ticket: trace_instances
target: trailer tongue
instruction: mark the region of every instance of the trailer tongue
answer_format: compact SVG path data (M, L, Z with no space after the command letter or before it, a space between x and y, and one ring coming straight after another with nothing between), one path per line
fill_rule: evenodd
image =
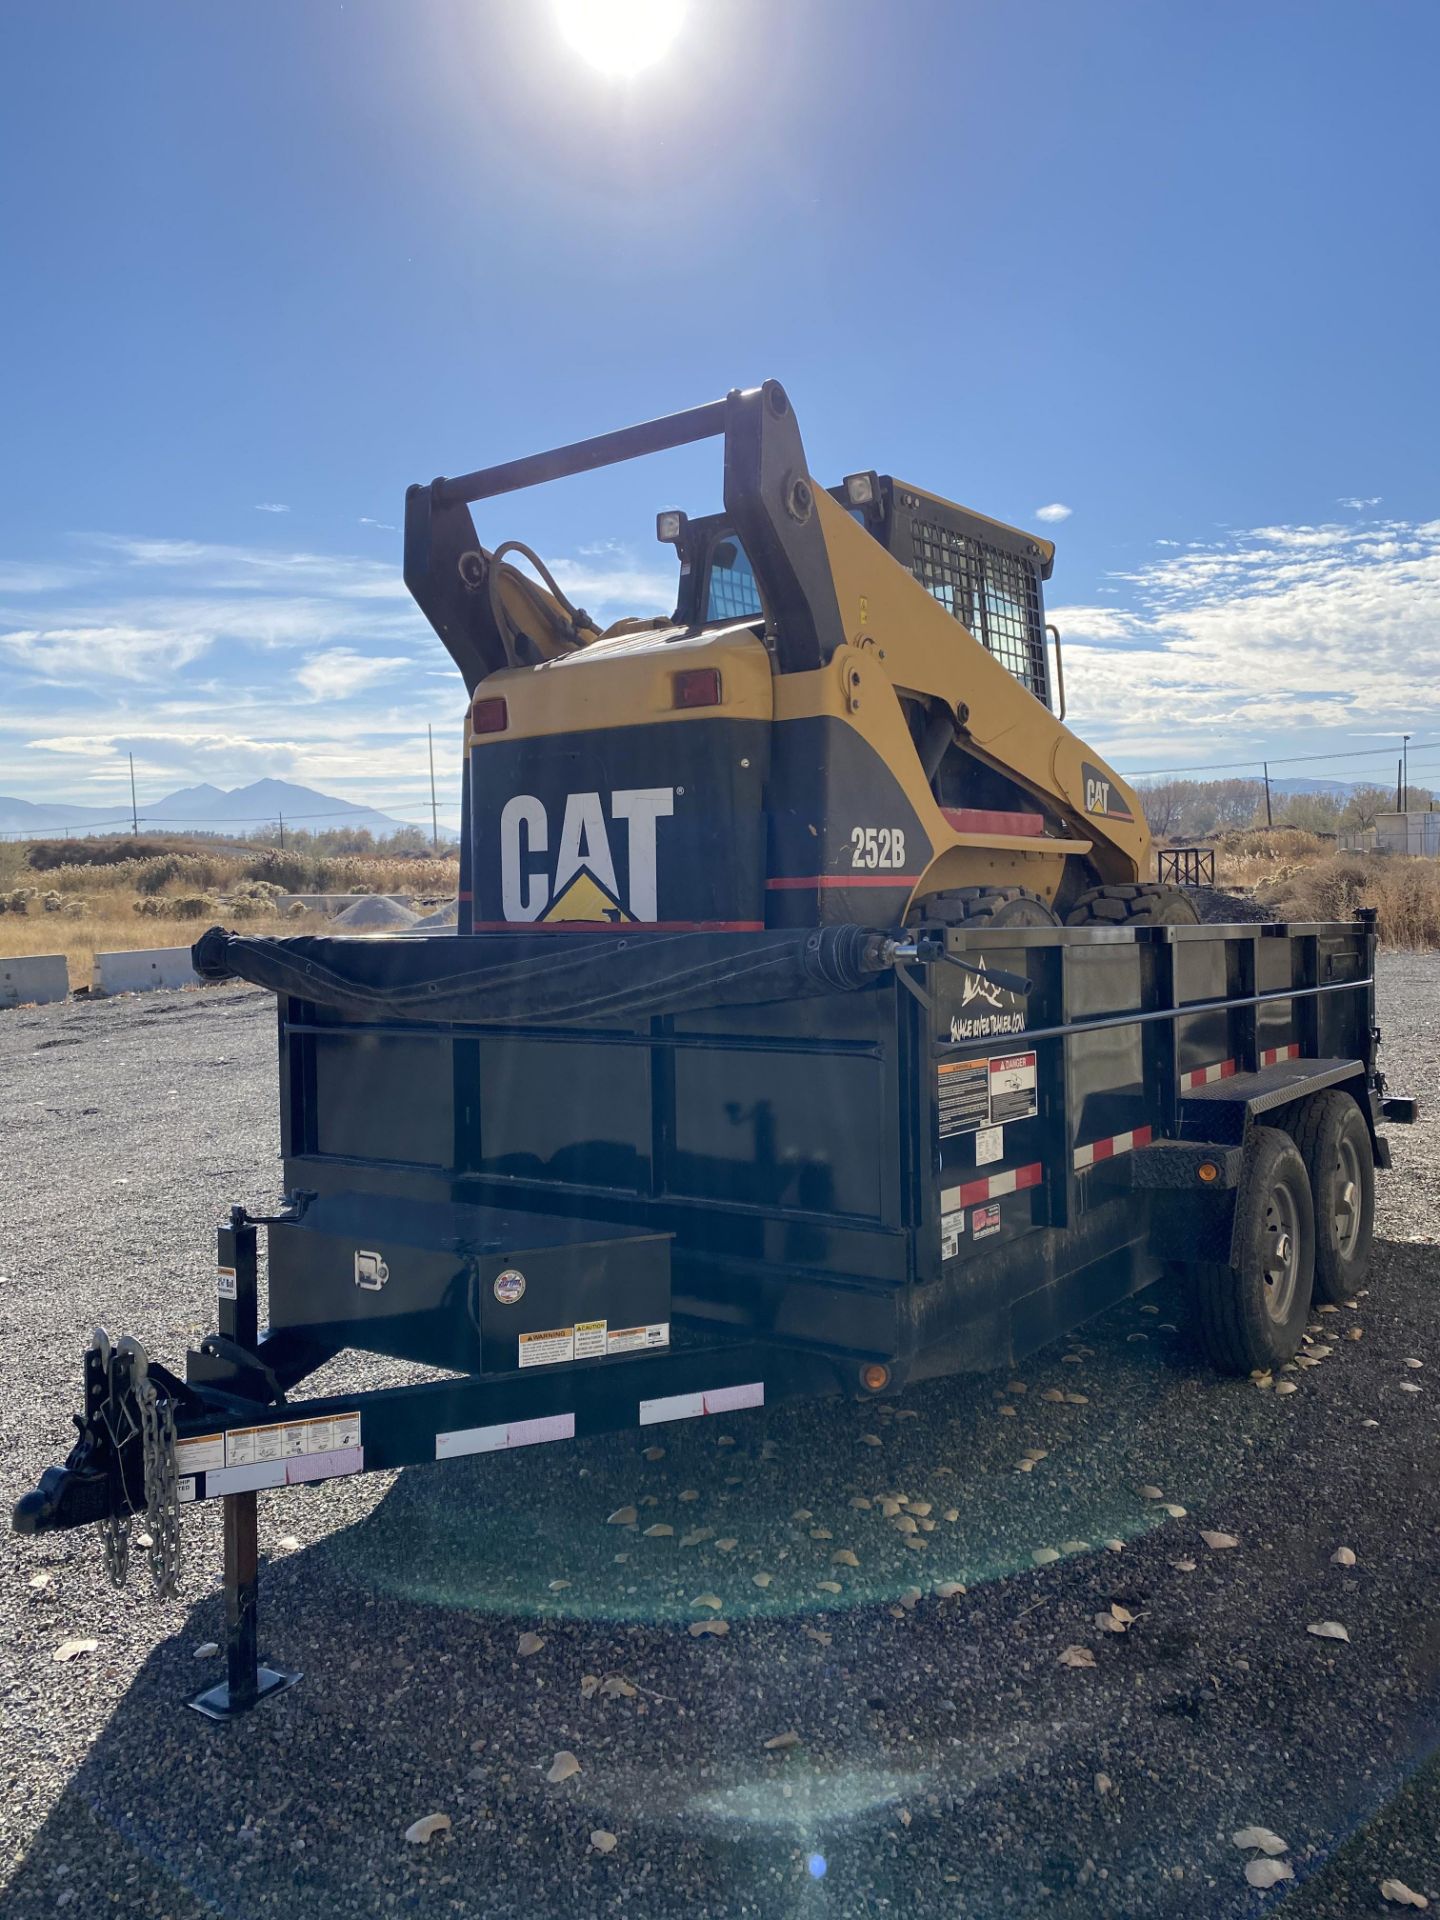
M1372 921L1352 925L885 931L669 935L630 928L406 939L251 940L212 931L195 949L201 972L254 979L278 995L285 1206L268 1220L235 1209L218 1237L218 1329L188 1355L183 1379L99 1330L86 1354L79 1442L14 1509L19 1532L98 1525L113 1581L125 1578L131 1520L144 1520L156 1588L174 1592L184 1507L224 1499L229 1679L194 1704L224 1718L289 1680L256 1661L255 1495L271 1488L842 1392L878 1394L927 1375L1007 1364L1183 1263L1202 1341L1230 1369L1283 1364L1298 1346L1315 1290L1354 1289L1367 1259L1380 1117L1412 1118L1414 1103L1385 1098L1375 1056ZM448 1370L420 1385L309 1399L294 1396L322 1362L351 1347ZM258 1234L268 1233L269 1325L258 1324Z

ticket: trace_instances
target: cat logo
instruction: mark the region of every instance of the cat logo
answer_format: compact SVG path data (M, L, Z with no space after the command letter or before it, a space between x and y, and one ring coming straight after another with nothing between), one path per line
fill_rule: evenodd
M552 859L550 818L543 800L531 794L514 794L501 809L499 828L502 909L505 922L649 923L658 919L657 852L658 822L675 814L675 787L614 790L606 801L598 791L568 794ZM616 850L623 850L624 888L617 877Z
M1088 762L1083 762L1081 768L1084 793L1084 806L1087 813L1098 817L1133 822L1134 816L1129 806L1115 788L1113 777Z
M625 911L586 868L582 868L560 891L540 918L543 923L564 922L634 924L634 917Z

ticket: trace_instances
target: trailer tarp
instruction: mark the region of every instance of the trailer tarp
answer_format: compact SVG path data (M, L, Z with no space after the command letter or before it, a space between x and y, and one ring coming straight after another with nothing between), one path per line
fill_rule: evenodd
M191 949L195 970L204 981L237 978L358 1017L382 1016L494 1026L639 1018L711 1007L780 1001L863 988L891 966L890 934L841 924L825 928L763 932L647 932L641 928L558 933L498 932L428 938L331 936L253 937L212 927Z

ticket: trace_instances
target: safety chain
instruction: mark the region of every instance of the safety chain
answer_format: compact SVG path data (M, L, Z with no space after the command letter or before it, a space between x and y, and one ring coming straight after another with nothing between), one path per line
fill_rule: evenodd
M136 1382L135 1393L141 1417L147 1531L149 1535L148 1564L152 1585L158 1598L172 1598L178 1589L180 1550L179 1484L173 1407L168 1395L161 1395L148 1377Z
M120 1590L125 1586L129 1571L130 1515L110 1515L100 1522L100 1532L107 1575L113 1587Z

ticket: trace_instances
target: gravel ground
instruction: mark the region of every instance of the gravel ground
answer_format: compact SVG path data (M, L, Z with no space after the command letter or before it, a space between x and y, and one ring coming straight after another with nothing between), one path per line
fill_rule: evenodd
M1392 1084L1427 1100L1420 1126L1394 1130L1370 1288L1356 1306L1315 1320L1332 1352L1287 1398L1208 1375L1185 1344L1180 1302L1154 1291L1032 1359L1020 1374L926 1384L886 1409L831 1402L647 1432L658 1460L627 1435L263 1496L262 1648L306 1679L235 1727L205 1724L182 1703L218 1671L194 1649L221 1636L218 1505L188 1516L182 1598L160 1606L140 1573L123 1595L108 1590L91 1535L5 1541L0 1608L4 1914L69 1916L612 1915L1234 1916L1275 1904L1316 1919L1385 1912L1377 1884L1389 1874L1440 1901L1439 1339L1440 955L1385 960L1380 1004ZM210 1323L214 1222L231 1200L272 1201L277 1183L272 1004L248 988L225 988L0 1015L0 1072L9 1118L0 1178L0 1453L7 1501L64 1453L84 1340L97 1317L172 1363ZM1283 1835L1296 1879L1271 1893L1251 1891L1231 1831L1253 1823ZM335 1386L400 1377L396 1367L342 1360L327 1371ZM910 1550L877 1501L904 1494L925 1548ZM404 1843L406 1825L433 1811L454 1822L425 1848ZM689 1634L704 1594L720 1600L727 1636ZM97 1651L57 1665L51 1653L68 1636L93 1636ZM605 1522L630 1502L658 1537ZM544 1774L561 1748L582 1771L552 1786ZM1136 1616L1123 1634L1095 1625L1114 1604ZM1306 1633L1323 1619L1345 1624L1348 1643ZM1059 1664L1070 1645L1091 1649L1093 1669ZM584 1698L585 1675L627 1683ZM1211 1548L1200 1529L1235 1535L1236 1548Z

